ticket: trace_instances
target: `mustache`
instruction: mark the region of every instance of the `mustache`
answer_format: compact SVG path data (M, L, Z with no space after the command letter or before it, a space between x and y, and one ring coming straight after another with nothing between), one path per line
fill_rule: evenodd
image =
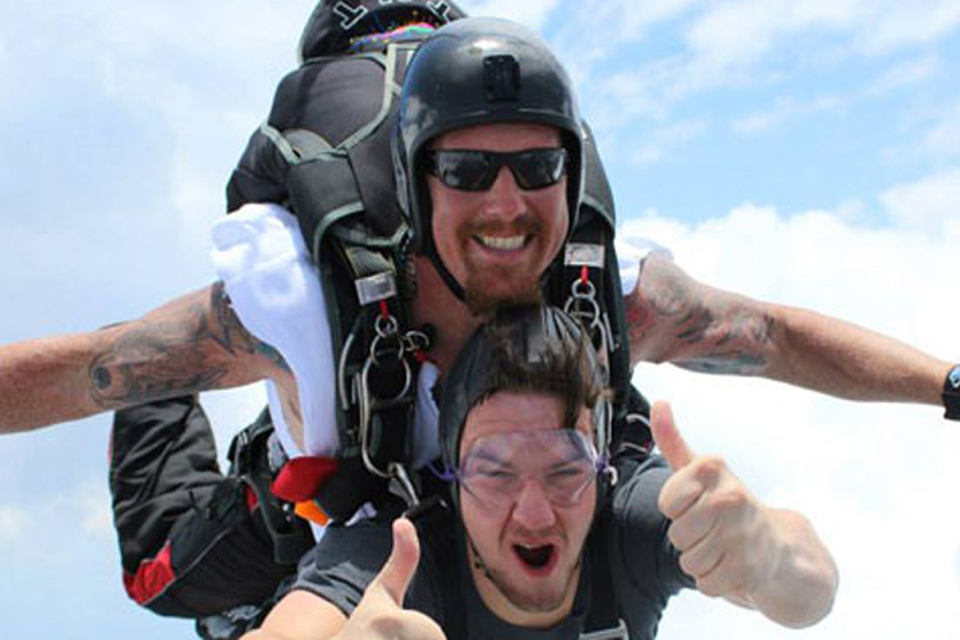
M529 529L525 527L517 525L505 527L501 534L502 542L508 538L523 540L552 539L558 539L565 543L567 542L567 536L565 530L556 523L551 526L536 530Z
M541 232L544 227L544 222L539 218L530 214L522 214L508 221L498 219L482 218L475 219L465 226L464 230L467 235L532 235Z

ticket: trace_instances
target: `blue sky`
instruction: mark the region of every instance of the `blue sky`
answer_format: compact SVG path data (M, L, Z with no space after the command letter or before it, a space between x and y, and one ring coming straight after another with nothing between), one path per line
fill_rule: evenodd
M960 250L960 3L955 0L804 0L705 1L689 0L464 0L469 13L512 17L537 29L554 45L576 80L584 112L596 130L626 233L650 236L671 248L681 266L706 282L761 298L806 306L878 329L949 360L960 361L960 290L955 273ZM92 1L0 4L0 283L0 343L92 328L140 314L213 278L207 255L209 226L223 213L223 185L251 130L264 118L277 80L295 64L296 39L313 3L302 0L242 0L226 3ZM673 400L680 425L695 449L724 454L738 473L768 502L805 511L838 557L842 579L836 610L822 625L801 633L782 631L754 614L690 593L669 607L660 637L817 638L949 638L960 628L960 516L955 507L960 429L930 407L853 404L763 381L696 376L667 366L640 366L637 379L649 395ZM190 638L191 627L137 610L123 595L106 491L108 418L99 417L0 440L0 631L4 637L75 638ZM207 397L221 440L254 416L263 399L258 388Z

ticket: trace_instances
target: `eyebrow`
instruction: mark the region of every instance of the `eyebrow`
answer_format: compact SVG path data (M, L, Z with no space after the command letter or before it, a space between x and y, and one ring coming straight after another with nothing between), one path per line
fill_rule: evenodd
M489 453L482 449L474 453L470 451L465 459L469 460L476 459L499 464L505 466L512 466L512 463Z

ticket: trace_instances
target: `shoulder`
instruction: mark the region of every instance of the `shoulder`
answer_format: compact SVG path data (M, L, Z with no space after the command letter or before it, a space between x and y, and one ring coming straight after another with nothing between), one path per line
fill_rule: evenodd
M645 530L658 531L666 519L657 507L660 490L672 474L669 465L659 456L649 456L643 459L628 457L615 458L612 463L618 474L618 481L611 490L610 513L617 527L640 528Z
M658 502L660 491L672 474L668 464L659 456L650 456L642 460L632 459L619 460L615 464L620 478L613 489L610 502L604 514L608 545L613 555L610 559L623 582L628 583L638 598L662 605L670 596L691 584L679 567L679 554L668 538L669 519L660 512Z

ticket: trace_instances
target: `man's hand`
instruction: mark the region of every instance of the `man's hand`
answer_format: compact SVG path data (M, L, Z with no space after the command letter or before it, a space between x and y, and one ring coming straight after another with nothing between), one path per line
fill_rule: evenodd
M337 637L343 640L351 639L388 638L392 640L445 640L445 636L438 624L427 616L419 612L404 610L402 605L408 587L418 565L420 552L416 529L410 521L400 518L393 523L393 550L382 570L366 590L363 598Z
M697 456L681 436L675 424L669 404L658 401L651 411L651 428L656 444L675 472L663 487L659 499L660 511L672 521L667 535L680 553L680 567L696 580L698 590L711 597L721 596L738 605L759 609L770 618L787 626L807 626L822 618L831 608L837 585L836 568L829 553L806 519L796 512L770 508L757 499L732 472L723 459L715 456Z
M659 500L660 511L672 521L668 534L671 541L681 553L680 564L684 571L696 580L698 589L706 595L730 597L741 604L749 604L748 594L764 586L771 577L780 551L775 543L766 508L753 496L733 473L722 458L711 456L696 456L678 431L668 403L656 403L652 412L651 428L658 447L675 472L662 489Z

